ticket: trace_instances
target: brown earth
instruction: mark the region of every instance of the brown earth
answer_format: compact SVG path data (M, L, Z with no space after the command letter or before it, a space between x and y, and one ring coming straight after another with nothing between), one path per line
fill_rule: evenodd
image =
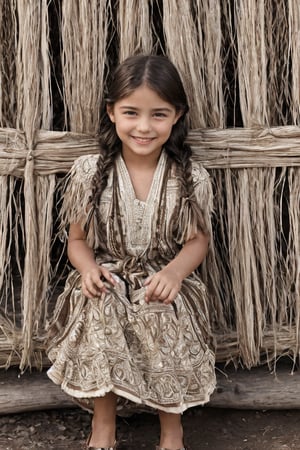
M206 408L197 407L186 412L183 416L186 440L192 450L279 450L300 449L300 410L278 411L256 411ZM91 418L90 414L80 409L75 408L71 409L43 411L0 416L0 450L27 450L31 449L58 450L64 449L73 450L81 450L89 431ZM158 418L153 415L144 413L125 418L118 418L118 438L120 443L119 450L154 450L159 435Z

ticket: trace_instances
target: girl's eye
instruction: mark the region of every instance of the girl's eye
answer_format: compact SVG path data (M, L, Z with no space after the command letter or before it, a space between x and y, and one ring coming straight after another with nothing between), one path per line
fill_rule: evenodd
M159 118L163 118L167 117L165 113L162 113L158 112L154 114L154 116Z
M136 115L136 112L131 110L125 110L123 114L126 115L132 116Z

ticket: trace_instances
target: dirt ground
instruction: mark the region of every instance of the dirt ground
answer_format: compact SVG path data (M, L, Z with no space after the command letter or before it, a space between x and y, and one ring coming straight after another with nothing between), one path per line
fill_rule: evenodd
M187 411L183 416L186 440L191 450L279 450L300 449L300 410L284 411L257 411L204 408L199 407ZM84 448L84 443L89 431L91 418L90 414L77 408L36 412L0 416L0 450L27 450L31 449L58 450L62 449L77 450ZM144 413L125 418L118 417L118 437L120 450L154 450L159 434L158 421L156 416Z

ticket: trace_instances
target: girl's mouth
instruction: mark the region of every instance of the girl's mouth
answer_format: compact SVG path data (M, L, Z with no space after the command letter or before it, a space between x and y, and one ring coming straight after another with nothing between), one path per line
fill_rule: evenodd
M146 144L150 143L155 139L153 138L147 138L136 136L132 136L132 137L137 143L142 144Z

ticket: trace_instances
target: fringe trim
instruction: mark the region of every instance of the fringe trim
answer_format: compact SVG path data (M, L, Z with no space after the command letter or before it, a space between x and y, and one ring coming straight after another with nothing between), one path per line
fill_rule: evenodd
M85 155L76 159L71 169L62 182L63 201L60 213L60 237L63 241L67 239L68 227L70 223L80 223L84 231L86 225L89 224L88 230L88 241L91 246L94 246L95 233L93 233L94 227L94 220L91 216L90 198L92 193L91 186L91 182L96 169L98 155Z

